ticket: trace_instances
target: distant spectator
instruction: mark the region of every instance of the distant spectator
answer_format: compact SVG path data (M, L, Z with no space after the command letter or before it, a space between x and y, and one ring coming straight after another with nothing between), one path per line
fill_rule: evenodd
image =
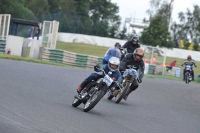
M151 60L150 64L155 65L156 65L156 57L154 55L151 59Z
M28 31L28 37L33 37L34 33L35 33L35 36L38 36L39 31L38 33L38 27L35 28L35 32L34 31L34 27L31 27Z
M144 57L143 58L144 63L148 63L148 59Z
M176 66L176 60L175 60L171 62L169 66L166 66L166 70L168 71L172 70L172 68Z

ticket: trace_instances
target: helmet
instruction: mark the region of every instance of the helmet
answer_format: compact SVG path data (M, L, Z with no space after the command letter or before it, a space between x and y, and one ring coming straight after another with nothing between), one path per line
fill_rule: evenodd
M133 36L131 40L133 42L131 43L136 42L135 44L138 44L139 40L137 36Z
M134 50L133 54L133 58L135 61L139 61L143 59L144 55L144 50L142 48L138 48Z
M189 54L187 57L187 60L191 60L192 58Z
M120 49L121 47L120 43L116 42L118 43L115 43L115 47L118 46L119 46Z
M119 59L116 57L111 57L108 62L108 66L109 70L113 72L119 69L119 65L120 63Z

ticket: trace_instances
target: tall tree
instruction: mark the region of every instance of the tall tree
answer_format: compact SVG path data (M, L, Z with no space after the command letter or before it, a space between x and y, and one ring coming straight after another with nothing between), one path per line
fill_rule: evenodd
M0 11L3 14L11 14L11 17L14 18L27 19L31 20L35 20L35 17L33 12L24 6L25 2L24 0L0 0L0 6L1 4Z
M120 11L117 5L110 2L112 1L108 0L96 0L98 1L90 0L72 0L66 0L69 2L71 1L71 7L73 7L71 12L65 12L62 17L63 17L60 24L60 28L59 29L63 32L68 32L86 34L101 36L108 37L116 37L115 33L119 30L120 24L120 17L116 14Z
M193 43L195 48L192 49L197 50L198 50L197 44L198 46L200 43L200 7L198 5L194 5L194 10L192 11L191 12L188 8L187 11L185 13L181 12L178 15L179 20L179 24L175 22L173 24L171 28L172 30L174 40L178 40L178 41L182 40L186 43L184 44L188 44L188 42ZM189 47L184 47L187 48Z
M79 30L79 33L86 34L90 34L92 29L92 22L89 16L90 2L89 0L74 0L75 2L75 6L76 12L75 10L76 18L74 21L77 22Z
M42 14L48 14L49 12L49 8L50 8L49 4L47 0L25 0L25 7L26 7L33 12L38 21L40 21L42 17Z
M145 45L156 46L171 48L173 48L173 43L171 39L170 34L168 31L168 27L166 25L164 26L163 24L165 20L162 16L159 15L157 16L152 19L150 24L148 28L144 29L140 38L141 42L145 44Z
M146 11L148 14L149 15L151 16L149 17L155 16L157 14L158 10L162 4L164 0L151 0L149 1L150 7L151 8Z
M146 44L147 45L164 47L171 48L173 48L173 43L171 39L170 34L168 31L168 27L170 19L170 15L171 15L169 11L168 10L168 2L165 0L150 0L150 9L147 10L147 12L150 16L150 23L148 28L144 29L144 30L142 33L140 38L142 43ZM144 22L146 22L146 19L144 19Z
M71 14L76 12L76 4L75 0L60 0L59 3L59 7L60 11L64 14Z
M60 0L48 0L49 5L50 7L49 12L51 13L55 13L60 12L60 8L61 9L59 4L60 2Z
M90 2L90 7L89 14L93 24L93 27L98 29L96 30L100 31L98 33L99 36L104 36L108 37L109 35L109 31L108 31L112 25L119 26L120 26L120 17L117 13L119 12L119 8L116 4L112 3L111 4L111 0L95 0L91 1Z
M126 39L127 37L126 32L127 34L127 29L125 23L122 30L119 34L119 38L122 39Z

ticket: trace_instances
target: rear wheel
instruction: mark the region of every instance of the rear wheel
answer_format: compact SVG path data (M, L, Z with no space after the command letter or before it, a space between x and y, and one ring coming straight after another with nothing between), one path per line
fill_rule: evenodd
M125 87L123 87L122 91L117 95L115 99L115 103L119 103L125 95L130 86L131 83L130 82L126 82Z

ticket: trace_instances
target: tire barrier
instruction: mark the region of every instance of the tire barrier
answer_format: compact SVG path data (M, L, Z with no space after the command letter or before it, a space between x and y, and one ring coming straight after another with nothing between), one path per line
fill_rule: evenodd
M59 63L61 63L73 66L84 68L93 69L94 65L98 64L102 65L102 60L104 59L96 56L95 56L80 54L75 53L67 51L56 49L42 48L42 50L40 50L42 53L41 59L47 61Z
M4 40L0 40L0 53L5 53L6 41Z

